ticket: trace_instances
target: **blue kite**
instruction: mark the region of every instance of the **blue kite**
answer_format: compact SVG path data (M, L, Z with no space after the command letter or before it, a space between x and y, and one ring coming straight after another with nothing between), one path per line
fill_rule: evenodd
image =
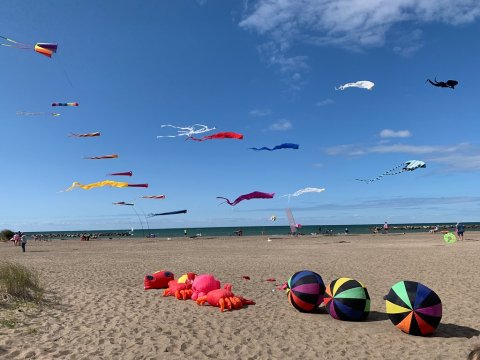
M272 148L264 147L258 148L252 147L254 148L248 148L257 151L265 150L270 151L272 151L282 149L299 149L299 145L298 144L288 143L283 143Z

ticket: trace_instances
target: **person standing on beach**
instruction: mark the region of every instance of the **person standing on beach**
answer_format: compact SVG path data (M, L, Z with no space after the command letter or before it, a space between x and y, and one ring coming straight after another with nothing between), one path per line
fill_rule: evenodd
M388 234L389 225L388 224L386 220L383 226L383 232L386 234Z
M21 238L20 242L21 241L22 252L25 252L26 250L27 238L25 234L22 234Z
M187 237L187 229L184 229L184 236Z
M456 231L458 238L459 241L463 241L464 239L464 230L465 228L463 224L459 222L457 222L456 227Z

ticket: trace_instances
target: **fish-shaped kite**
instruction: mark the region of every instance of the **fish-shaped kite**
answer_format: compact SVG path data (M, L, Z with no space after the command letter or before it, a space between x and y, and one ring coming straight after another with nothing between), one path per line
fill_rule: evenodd
M364 182L369 183L379 180L385 176L395 175L400 174L407 171L413 171L420 168L426 168L426 166L425 162L418 160L409 160L404 163L397 166L383 173L375 178L371 179L356 179L356 180Z
M180 211L175 211L160 213L151 213L147 215L147 217L151 217L167 215L182 214L188 213L187 212L187 210L178 210Z
M298 144L288 143L284 143L271 148L265 147L257 148L253 147L248 149L251 149L257 151L265 150L270 151L272 151L280 149L299 149L299 145Z
M2 46L16 48L26 50L33 50L38 53L46 56L51 58L54 53L56 53L59 44L51 43L37 43L33 45L21 43L9 38L0 35L0 39L1 38L7 41L9 43L1 43Z
M150 196L143 196L140 198L149 199L164 199L167 197L164 195L152 195Z
M93 159L91 160L100 159L111 159L118 158L118 155L116 154L113 154L109 155L98 156L90 157L86 157L83 159Z
M58 113L44 112L30 112L22 111L18 111L17 110L16 115L27 116L52 116L56 117L62 115Z
M61 103L55 102L51 104L51 106L56 107L56 106L73 107L78 107L79 105L79 103L77 102L73 102Z
M125 172L119 172L107 174L109 176L132 176L133 174L133 172L132 171L129 171Z
M339 88L335 88L335 90L343 90L350 87L354 87L361 88L369 90L372 90L375 85L373 82L369 81L361 80L363 81L359 81L351 83L347 83L338 87Z
M292 194L288 194L280 196L282 197L286 197L288 196L289 198L293 196L293 197L297 197L305 193L315 192L319 193L325 191L325 188L317 188L311 187L307 187L297 191Z
M122 201L120 202L115 202L112 204L117 205L121 205L130 206L134 206L134 203L129 203Z
M445 82L441 81L437 81L435 76L434 82L429 79L427 79L425 83L429 82L431 84L436 87L448 88L455 89L455 86L458 85L458 81L456 80L448 80Z
M171 138L182 136L185 136L190 137L193 135L204 133L216 129L215 127L211 128L210 128L206 125L199 124L195 124L191 126L181 127L168 124L164 124L166 125L161 125L162 129L164 127L170 127L175 129L179 129L177 131L177 135L161 135L156 137L158 138L162 138L166 137Z
M70 133L69 136L72 137L97 137L101 135L101 133L99 132L95 132L91 133Z
M141 187L148 188L148 184L130 184L126 182L120 182L109 180L105 180L103 181L87 184L82 184L78 182L73 182L73 184L65 191L70 191L77 187L81 188L85 190L89 190L93 188L107 186L122 188L127 187Z
M222 133L211 134L213 135L204 136L201 138L196 138L191 136L187 138L193 140L198 141L202 141L214 139L235 139L242 140L244 135L232 132L220 132Z
M274 197L275 193L268 193L256 191L250 193L246 194L240 196L232 202L228 199L224 197L218 197L217 195L217 198L226 200L225 201L225 202L232 206L236 205L240 202L244 200L259 199L270 199Z

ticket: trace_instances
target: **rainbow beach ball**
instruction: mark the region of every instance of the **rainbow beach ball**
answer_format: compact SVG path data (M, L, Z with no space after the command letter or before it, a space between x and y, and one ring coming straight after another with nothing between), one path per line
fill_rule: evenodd
M360 321L366 319L370 312L370 297L366 288L363 284L356 280L344 277L335 280L330 283L326 289L324 302L327 312L335 319L347 321Z
M314 272L308 270L304 270L298 272L291 276L287 283L287 292L289 301L295 308L301 312L313 312L323 302L325 290L325 285L320 275Z

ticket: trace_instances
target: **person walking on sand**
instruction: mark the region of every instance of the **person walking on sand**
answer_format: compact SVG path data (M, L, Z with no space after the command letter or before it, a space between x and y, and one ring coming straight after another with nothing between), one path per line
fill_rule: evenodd
M22 234L21 238L20 242L21 241L22 252L25 252L26 250L27 238L25 234Z
M384 234L388 234L389 225L388 224L386 220L383 226L383 232Z
M463 224L459 222L457 222L456 227L456 231L458 238L459 241L463 241L464 239L464 230L465 228Z

